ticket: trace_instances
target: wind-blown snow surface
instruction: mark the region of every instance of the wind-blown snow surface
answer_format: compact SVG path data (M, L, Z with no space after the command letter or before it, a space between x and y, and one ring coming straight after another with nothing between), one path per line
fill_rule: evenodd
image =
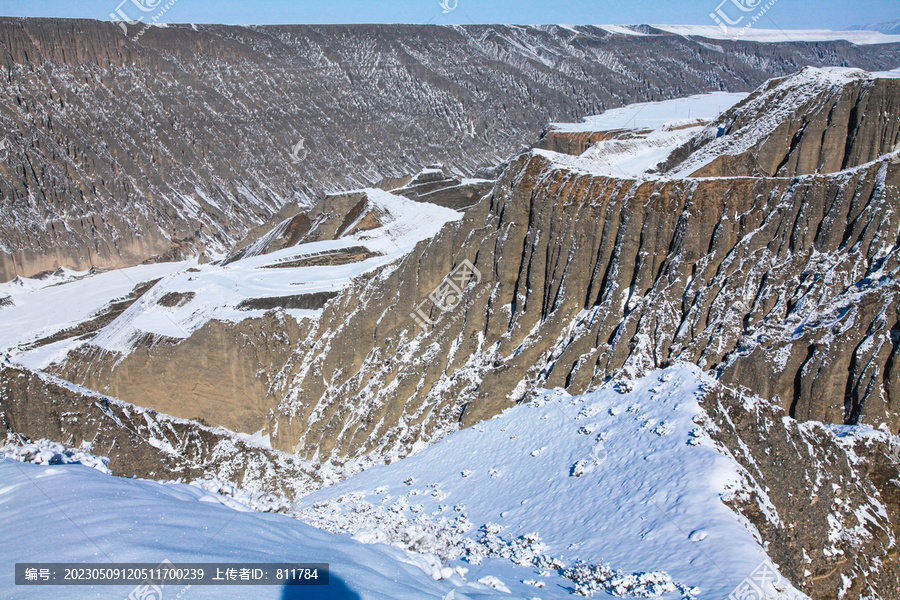
M186 338L212 319L234 321L261 316L265 310L242 310L237 307L244 300L340 291L355 277L369 270L391 263L411 251L418 242L434 236L445 223L461 218L461 213L433 204L418 202L377 189L365 189L370 202L380 214L381 227L332 240L302 244L267 254L249 257L226 265L198 263L194 261L137 267L99 274L68 272L59 278L44 281L24 279L0 285L0 298L8 295L14 306L0 307L0 350L9 351L14 361L30 368L41 369L65 357L66 353L87 340L73 338L33 349L16 349L17 345L33 341L73 326L91 317L111 301L127 295L137 283L157 278L164 278L89 341L108 351L129 354L137 340L147 335L178 339ZM345 265L306 267L272 267L284 262L362 245L377 256ZM169 293L185 294L186 301L176 306L166 306L158 302ZM288 309L297 318L318 315L320 310Z
M72 339L41 347L27 353L19 352L16 347L50 336L89 318L113 300L126 296L140 283L167 276L188 266L187 262L144 265L101 273L79 272L62 268L56 273L44 279L18 278L12 281L0 284L0 298L7 297L10 305L0 307L0 352L10 352L18 362L37 368L57 357L61 358L76 341Z
M656 372L642 379L618 384L574 398L559 390L541 394L491 420L453 434L420 453L390 465L374 467L339 484L300 499L298 507L310 522L335 531L348 530L364 541L395 541L431 550L446 557L463 556L478 564L480 555L497 556L471 543L480 529L500 536L487 544L508 544L526 534L535 534L541 552L571 568L578 560L593 565L604 564L627 573L663 572L683 586L699 588L699 598L724 598L767 558L752 527L721 501L737 491L740 467L714 444L704 430L705 415L697 400L712 381L693 365L683 365ZM484 568L473 567L469 580L484 575L496 576L510 589L524 581L544 582L537 596L554 599L574 585L539 561L512 551L514 561L532 566L531 572L498 574L495 562ZM677 591L663 597L682 597Z
M816 42L845 40L857 45L895 43L900 42L900 35L890 35L879 32L869 31L798 30L791 30L752 28L747 28L745 19L743 28L740 24L725 31L717 25L654 25L657 29L681 35L703 37L711 39L731 40L738 39L748 41L778 43L801 42Z
M621 138L598 141L580 156L565 155L543 150L536 150L559 164L563 164L568 168L617 177L632 177L644 174L669 156L671 152L702 131L709 122L748 96L744 93L715 92L666 101L634 104L606 111L599 115L586 117L582 123L553 123L550 127L551 132L566 133L628 131Z
M672 100L644 103L637 103L618 108L608 110L599 115L585 117L582 123L552 123L551 128L559 132L608 131L623 129L659 128L674 121L703 118L712 119L749 95L745 93L712 92L708 94L700 94Z
M309 588L310 596L288 592L277 586L193 586L183 597L195 600L259 600L302 597L348 599L440 599L453 588L451 581L436 582L418 566L419 560L394 547L365 545L343 536L321 531L283 515L237 511L222 505L224 499L194 486L116 478L82 465L39 466L7 460L0 462L0 539L5 540L0 546L0 598L9 599L51 598L55 600L123 599L131 592L131 586L57 586L40 588L14 585L12 565L17 562L161 562L166 559L178 562L329 562L333 579L339 579L351 592L340 594L337 583L327 588ZM480 597L507 596L480 585ZM166 588L164 598L174 598L180 588Z

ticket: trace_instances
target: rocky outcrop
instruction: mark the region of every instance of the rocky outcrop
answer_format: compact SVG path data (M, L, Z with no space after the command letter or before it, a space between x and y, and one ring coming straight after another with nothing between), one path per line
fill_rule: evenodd
M116 24L82 20L0 19L0 49L6 83L0 91L0 123L6 133L0 151L0 281L58 267L121 267L156 257L171 259L208 248L222 252L288 204L309 205L323 193L365 186L389 177L400 177L427 163L448 162L464 174L504 159L553 120L574 121L612 106L720 89L748 91L772 76L786 75L801 65L850 65L873 70L896 67L896 45L855 46L844 42L781 44L717 41L717 51L701 41L655 31L646 36L616 34L597 27L429 26L386 25L229 27L225 26L170 26L125 34Z
M303 243L340 239L358 232L372 230L383 226L386 215L384 209L371 201L366 190L357 190L347 192L328 194L311 208L278 222L271 230L249 243L239 245L238 249L223 260L222 264L226 265L241 259L267 254ZM349 249L338 254L360 254Z
M854 432L817 423L799 423L765 401L724 386L714 386L701 401L712 422L701 425L743 466L743 486L724 500L749 520L765 541L768 554L782 573L813 599L837 598L898 597L896 582L900 576L900 563L897 558L897 543L900 532L900 466L889 450L891 437L880 431Z
M421 171L401 186L387 190L393 193L404 196L417 201L430 203L460 211L468 209L480 200L493 186L493 181L481 179L471 179L463 180L451 173L442 165L433 165Z
M337 296L338 292L315 292L315 293L284 296L246 299L237 305L238 310L270 310L275 308L290 309L315 310L322 309L328 301Z
M542 133L540 138L533 147L571 155L581 155L597 142L612 140L631 139L650 132L651 130L632 129L603 131L561 131L551 127Z
M207 426L193 421L178 419L95 393L49 377L3 365L0 369L0 435L16 434L33 439L44 438L77 446L83 441L91 443L95 452L110 459L109 468L118 476L185 481L215 478L251 492L257 492L292 498L308 493L321 486L321 481L313 466L288 455L246 441L226 430Z
M341 239L365 231L370 231L383 227L390 217L383 206L369 198L372 188L325 195L315 206L278 223L267 233L250 243L243 245L224 260L222 264L228 264L240 259L266 254L304 243ZM427 168L410 178L397 180L403 184L395 188L390 180L384 180L379 184L385 191L417 201L462 211L468 209L489 192L493 186L493 181L481 179L460 179L438 166ZM369 253L363 248L355 247L327 253L328 257L320 257L323 264L343 264L365 259ZM296 261L273 265L277 267L298 266L311 262L307 260L300 263Z
M71 354L65 368L54 369L67 379L139 406L145 406L180 418L202 421L237 432L251 434L260 432L278 437L278 426L273 417L279 400L268 391L278 375L278 365L287 362L291 350L300 340L299 328L294 318L281 311L273 311L260 319L248 319L239 323L209 322L186 340L171 340L167 343L143 344L125 357L109 353L95 346L85 345Z
M695 177L788 177L818 173L832 173L870 162L894 150L900 135L900 79L872 79L870 74L859 71L806 69L797 75L773 81L721 116L706 131L672 154L662 172L682 172Z

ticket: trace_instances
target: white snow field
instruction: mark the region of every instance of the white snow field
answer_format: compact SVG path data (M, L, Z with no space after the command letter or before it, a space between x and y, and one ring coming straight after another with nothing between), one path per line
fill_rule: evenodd
M706 94L700 94L671 100L633 104L608 110L599 115L585 117L582 123L552 123L550 128L562 132L578 132L611 131L619 129L657 129L668 124L676 124L691 119L713 119L750 94L744 93L713 92Z
M568 168L590 173L619 177L636 177L645 175L648 171L667 158L671 152L702 131L715 118L748 96L744 93L715 92L666 101L633 104L609 110L599 115L586 117L582 123L553 123L550 127L551 132L568 133L615 131L621 130L629 132L621 139L612 139L596 142L579 157L542 150L535 151Z
M188 600L255 600L305 598L396 600L441 599L454 589L453 581L435 581L404 550L384 545L364 545L345 536L324 532L284 515L237 511L222 505L222 498L192 486L113 477L83 465L40 466L7 459L0 462L0 564L0 596L6 600L51 599L55 600L126 599L135 586L15 586L12 565L17 562L142 562L158 564L167 559L175 562L329 562L333 583L327 587L231 586L193 586L178 597ZM183 588L166 585L162 598L152 596L152 600L174 600ZM485 586L479 586L479 597L509 597Z
M566 597L578 582L583 594L723 599L767 560L754 527L723 504L723 499L740 492L740 466L710 439L704 429L705 415L697 400L711 380L693 365L679 365L634 381L622 382L575 398L560 390L547 391L489 421L452 434L420 453L390 465L378 466L297 501L302 518L333 531L350 531L361 541L398 543L449 559L449 565L467 565L469 581L493 576L516 595L531 589L531 596L546 598ZM560 566L570 568L584 562L581 577L564 577ZM806 597L781 580L789 598ZM521 567L503 569L497 561L504 557ZM614 572L597 577L601 563ZM584 577L592 564L594 577Z
M597 175L616 177L666 179L684 179L722 155L734 155L742 153L773 132L789 116L801 111L803 106L825 91L836 92L852 81L900 77L900 71L869 72L855 68L833 67L818 68L806 67L796 74L782 79L776 85L751 99L743 109L760 112L759 107L773 105L764 118L756 119L738 131L720 137L714 121L724 112L747 98L750 94L717 92L658 102L633 104L606 111L599 115L586 117L581 123L551 123L550 132L563 133L611 132L614 138L596 142L581 155L575 156L542 149L532 150L562 168ZM654 169L674 151L693 138L708 142L673 170L663 174L656 173ZM775 95L783 98L777 104L771 101Z
M88 319L113 300L127 296L137 284L167 276L188 267L188 262L145 265L97 273L80 272L62 268L56 273L44 279L25 278L19 277L9 282L0 283L0 298L8 297L12 305L0 307L0 352L7 352L23 365L38 368L64 356L77 341L72 339L25 351L19 347L64 330Z
M168 277L155 286L93 340L92 344L110 351L128 354L139 336L145 333L184 339L210 320L235 321L262 316L265 310L241 310L236 307L243 301L249 299L340 291L355 277L373 269L395 261L412 250L418 242L434 236L446 222L461 218L461 213L432 204L417 202L377 189L365 189L370 201L380 209L383 226L372 230L362 231L333 240L301 244L266 254L253 256L225 265L193 265L194 271L183 270ZM279 263L360 245L380 255L359 262L335 266L266 268ZM158 304L159 299L170 292L193 293L194 297L179 307L169 308ZM318 315L322 310L290 309L286 311L296 317L308 317Z
M88 319L113 300L127 295L137 283L157 278L163 279L89 341L106 350L127 355L141 338L148 335L184 339L212 319L234 321L261 316L265 310L240 310L237 306L244 300L342 290L356 276L395 261L412 250L418 242L434 236L445 223L461 218L461 213L433 204L418 202L377 189L366 189L367 197L380 215L381 227L348 235L336 240L302 244L267 254L252 256L223 266L216 264L198 264L197 260L136 267L96 274L63 271L63 275L45 280L20 278L0 285L0 298L8 296L13 305L0 308L0 352L6 351L14 362L35 369L45 368L88 340L73 338L35 348L22 348L25 344L68 328ZM361 245L378 255L355 263L333 266L270 268L278 263ZM194 295L181 305L172 307L159 304L160 299L171 292ZM317 316L322 310L288 309L296 318Z
M729 27L727 31L716 25L653 25L658 29L679 35L703 37L710 39L732 40L736 39L747 41L779 43L798 42L813 42L845 40L857 45L864 45L894 43L900 42L900 35L891 35L878 32L862 30L846 31L836 31L820 29L814 30L790 30L757 28L753 27L747 29L746 25L754 13L748 13L747 18L736 26Z

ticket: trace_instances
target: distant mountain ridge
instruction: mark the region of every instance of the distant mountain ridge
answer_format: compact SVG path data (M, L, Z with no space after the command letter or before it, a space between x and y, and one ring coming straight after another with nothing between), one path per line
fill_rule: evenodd
M617 32L598 27L360 25L243 27L174 25L148 28L135 42L113 23L82 20L0 18L0 53L5 81L0 97L0 281L65 266L78 269L132 265L147 260L170 260L205 249L222 252L288 204L312 205L325 193L374 184L383 177L409 176L428 164L443 162L464 176L500 161L533 140L550 121L573 121L615 106L718 90L750 91L769 77L788 75L804 65L841 65L883 71L900 65L900 44L858 46L842 41L776 44L691 38L650 28Z
M861 26L852 27L853 30L863 30L880 32L886 34L895 34L900 35L900 18L890 21Z

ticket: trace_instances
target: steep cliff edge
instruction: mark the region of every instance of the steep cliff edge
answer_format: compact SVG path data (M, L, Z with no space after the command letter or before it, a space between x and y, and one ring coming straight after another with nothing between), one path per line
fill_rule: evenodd
M757 179L625 182L554 167L552 159L535 152L517 159L491 197L377 283L335 299L309 328L283 375L282 434L300 440L297 451L333 449L338 456L366 452L378 447L412 449L414 441L455 423L472 424L514 404L531 386L564 387L574 393L598 384L620 371L631 374L681 359L711 370L728 361L741 365L737 355L765 342L764 332L775 329L782 337L825 330L840 341L827 351L837 363L813 372L803 361L767 362L769 377L729 377L770 398L777 396L790 414L831 422L888 423L894 432L900 425L896 407L888 401L896 383L888 374L893 368L893 284L899 223L891 207L899 173L886 159L833 179L818 175L800 181ZM427 297L462 260L471 261L482 277L465 288L464 302L449 314L441 313ZM849 377L856 347L866 353L855 361L870 371L869 377ZM420 307L435 324L421 330L414 314ZM791 343L790 352L807 357L803 344ZM855 417L846 404L857 397Z
M309 329L281 377L282 429L299 452L331 450L339 457L375 450L407 452L434 431L487 418L517 401L533 386L563 387L574 393L589 389L619 372L633 375L676 359L691 362L780 402L791 416L834 423L885 423L894 431L900 429L894 376L897 245L900 227L896 212L898 168L891 155L835 173L788 178L643 178L632 180L591 174L589 160L574 161L538 150L520 156L505 173L492 195L381 280L335 299ZM480 272L464 282L463 302L444 314L428 296L466 259ZM867 116L895 132L884 147L896 144L897 110ZM876 94L895 85L891 80L858 79L852 84Z
M402 456L450 430L485 419L516 403L533 387L562 387L579 394L619 374L633 376L673 361L688 361L778 402L791 417L835 423L864 423L900 429L895 361L898 313L895 278L900 221L896 210L899 170L892 154L836 172L793 177L611 177L589 151L581 158L535 149L514 159L489 195L396 265L364 274L325 306L320 316L303 320L280 336L264 336L266 325L208 326L200 338L106 362L75 355L57 373L141 404L154 381L139 374L159 372L181 389L173 368L204 349L203 340L215 339L217 348L254 346L266 350L242 355L235 385L267 410L274 407L275 447L325 461ZM208 402L202 415L242 431L255 431L263 414L244 427ZM862 77L848 84L869 91L859 101L895 85L893 81ZM896 136L897 110L866 115ZM215 391L215 374L197 368L197 381ZM719 126L712 123L696 135L701 139ZM348 211L360 200L345 199Z
M712 126L670 155L660 171L698 177L788 177L818 173L833 173L870 162L894 151L900 127L897 104L900 100L900 79L872 79L870 73L854 70L805 69L795 76L774 80L719 117Z

